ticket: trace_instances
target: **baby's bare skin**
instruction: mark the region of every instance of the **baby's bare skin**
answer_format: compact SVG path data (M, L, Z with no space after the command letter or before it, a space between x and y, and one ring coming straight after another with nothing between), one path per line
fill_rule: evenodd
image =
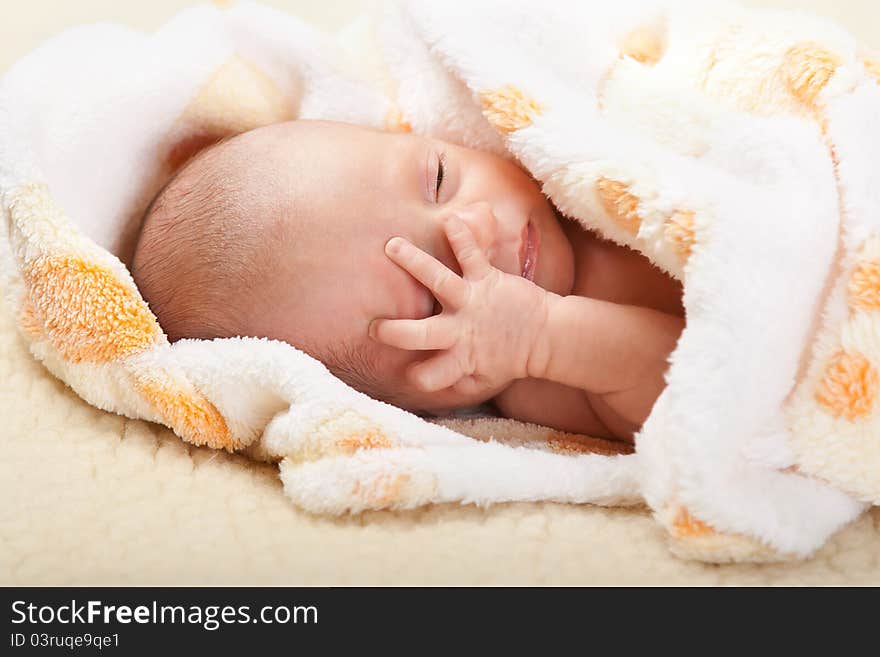
M575 257L575 279L572 294L617 303L651 308L681 319L680 326L685 322L681 284L654 266L645 258L632 250L598 238L574 222L559 218L564 230L572 244ZM601 395L545 379L527 378L516 381L494 398L493 403L504 416L554 427L566 431L601 437L631 439L640 425L623 417L606 403Z
M145 220L132 263L132 274L169 336L205 338L247 335L286 341L326 363L332 372L357 389L415 412L439 413L492 400L505 415L591 435L627 438L641 425L664 386L663 374L683 324L680 287L634 252L600 240L557 213L535 180L514 162L491 153L417 135L394 134L335 122L300 120L261 128L224 142L191 162L165 189ZM405 247L395 255L389 247L395 235Z
M445 232L462 272L460 276L402 238L391 239L385 249L390 258L428 288L442 305L441 313L421 320L378 319L371 324L371 338L401 349L434 351L414 370L411 383L426 392L451 388L462 393L479 395L496 390L495 403L506 416L593 435L630 439L647 417L663 386L668 355L673 351L684 324L680 306L680 288L637 254L596 239L570 225L568 229L575 258L573 287L564 297L541 288L525 278L495 268L467 225L454 217L445 223Z

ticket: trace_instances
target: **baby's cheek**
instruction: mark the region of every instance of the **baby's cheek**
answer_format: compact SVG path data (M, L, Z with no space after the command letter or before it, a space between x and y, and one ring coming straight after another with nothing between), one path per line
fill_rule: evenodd
M417 386L412 376L412 369L417 365L431 356L434 352L400 352L390 356L380 370L381 379L379 384L388 400L392 403L413 412L419 412L425 410L431 410L435 405L435 399L439 393L426 393Z
M428 356L430 352L411 352L400 350L395 350L398 351L387 360L387 366L382 368L385 378L385 384L403 394L408 393L414 393L417 389L411 377L412 368L422 361Z

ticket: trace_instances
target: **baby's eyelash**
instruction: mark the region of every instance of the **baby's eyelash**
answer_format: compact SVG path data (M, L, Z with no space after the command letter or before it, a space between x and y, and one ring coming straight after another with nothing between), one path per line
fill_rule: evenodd
M439 159L438 171L435 189L435 203L439 198L439 194L442 183L445 174L446 154L441 152Z

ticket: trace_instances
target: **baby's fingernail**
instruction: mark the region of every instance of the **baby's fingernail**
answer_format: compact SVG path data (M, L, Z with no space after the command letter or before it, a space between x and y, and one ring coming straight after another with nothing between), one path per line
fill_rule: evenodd
M386 243L386 252L390 254L394 254L399 253L403 242L402 238L398 237L394 237Z
M368 328L368 333L369 337L375 339L376 337L376 330L377 324L376 320L372 320L369 325Z

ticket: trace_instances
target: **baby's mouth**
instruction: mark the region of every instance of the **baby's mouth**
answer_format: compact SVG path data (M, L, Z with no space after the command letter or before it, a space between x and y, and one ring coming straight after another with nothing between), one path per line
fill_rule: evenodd
M531 219L523 229L523 234L519 254L519 259L521 266L521 276L531 281L534 281L535 271L537 259L539 243L539 237Z

